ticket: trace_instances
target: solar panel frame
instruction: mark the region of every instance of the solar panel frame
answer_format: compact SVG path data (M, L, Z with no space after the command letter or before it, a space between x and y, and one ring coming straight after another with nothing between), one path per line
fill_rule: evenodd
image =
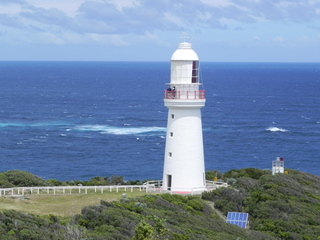
M227 218L226 222L232 224L236 225L242 228L246 228L248 221L248 213L232 212L228 212Z

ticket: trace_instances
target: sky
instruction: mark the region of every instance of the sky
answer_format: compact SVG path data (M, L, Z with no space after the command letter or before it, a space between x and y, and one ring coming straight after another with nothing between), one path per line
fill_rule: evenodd
M169 61L179 42L186 41L191 42L201 61L218 62L320 62L320 0L0 0L0 61Z

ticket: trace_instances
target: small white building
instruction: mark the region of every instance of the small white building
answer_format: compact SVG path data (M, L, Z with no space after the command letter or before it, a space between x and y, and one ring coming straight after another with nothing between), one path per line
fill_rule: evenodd
M276 160L272 162L272 175L275 175L277 173L284 173L284 158L280 157L276 157L278 158Z
M166 190L180 192L195 192L204 191L206 186L205 171L203 142L201 112L201 108L205 107L205 91L200 89L201 85L199 77L199 58L188 42L183 42L179 44L178 48L173 54L171 58L171 69L170 82L164 96L164 104L168 109L168 114L164 164L162 190Z

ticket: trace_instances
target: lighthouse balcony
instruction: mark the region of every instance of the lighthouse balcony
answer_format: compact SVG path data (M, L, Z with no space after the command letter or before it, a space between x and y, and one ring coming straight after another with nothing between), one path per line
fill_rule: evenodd
M198 100L205 99L205 92L204 90L194 91L181 91L165 90L164 98L170 100L168 99L181 100Z

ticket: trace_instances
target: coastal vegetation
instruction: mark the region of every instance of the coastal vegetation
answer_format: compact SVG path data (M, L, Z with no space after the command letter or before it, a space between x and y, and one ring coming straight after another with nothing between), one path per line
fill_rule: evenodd
M88 181L82 181L78 180L70 181L61 181L54 179L45 180L35 175L25 171L15 170L11 170L9 171L0 173L0 188L22 187L45 186L68 186L77 185L90 186L113 185L138 185L143 183L139 180L131 181L125 181L123 177L115 175L103 177L100 176L92 178Z
M215 207L225 214L230 211L249 212L250 220L250 229L266 233L279 239L296 239L311 240L320 239L320 177L295 170L288 170L289 174L280 174L272 175L267 171L251 168L239 170L232 170L227 172L223 175L223 179L233 184L228 188L221 188L211 192L203 193L202 198L215 203Z
M151 194L140 192L126 193L112 193L81 195L51 196L35 195L22 199L0 198L0 235L5 239L80 239L84 240L115 239L216 239L231 240L288 239L297 240L320 239L320 177L295 170L288 170L288 174L271 175L270 171L251 168L237 170L231 170L223 174L216 171L206 172L207 179L217 178L229 183L229 187L203 193L201 196L187 196L164 194ZM0 174L0 187L28 186L50 186L62 184L79 184L78 181L68 182L60 182L56 180L44 180L26 172L18 171L9 171ZM225 222L225 216L229 211L249 213L249 229L243 229L239 227ZM121 180L119 184L128 184L120 177L96 177L86 182L80 181L83 185L95 182L97 184ZM28 205L32 206L32 201L38 205L47 205L40 212L28 211ZM56 213L62 206L57 202L66 203L69 208L62 210L70 214L56 214L50 205L56 206ZM77 210L72 212L72 202L80 201L82 206L77 206ZM15 210L16 204L21 204L25 206Z

